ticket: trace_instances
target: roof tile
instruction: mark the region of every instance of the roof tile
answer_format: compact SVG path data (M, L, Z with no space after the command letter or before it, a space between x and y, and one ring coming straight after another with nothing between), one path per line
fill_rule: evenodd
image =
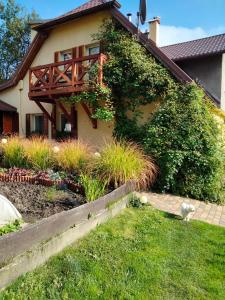
M217 54L225 52L225 34L220 34L222 35L218 35L210 37L182 43L161 47L161 50L171 59L176 61L186 59L192 58L209 55Z
M110 0L91 0L76 8L56 18L58 19L62 17L68 16L79 12L85 11L85 10L93 8L106 3L109 2L113 2Z

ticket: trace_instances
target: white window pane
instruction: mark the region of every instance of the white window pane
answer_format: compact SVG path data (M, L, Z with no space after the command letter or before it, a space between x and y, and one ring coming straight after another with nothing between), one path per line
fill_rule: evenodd
M93 55L98 54L100 53L100 49L98 45L97 47L90 47L89 50L89 55Z

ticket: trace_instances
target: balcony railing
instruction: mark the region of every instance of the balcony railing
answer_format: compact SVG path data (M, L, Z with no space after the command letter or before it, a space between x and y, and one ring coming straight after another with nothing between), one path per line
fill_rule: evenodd
M30 99L35 100L46 98L56 98L61 96L65 96L79 92L92 89L96 83L102 85L103 77L103 65L106 60L106 56L103 54L97 54L74 59L56 63L50 64L34 67L30 69L29 80L29 95ZM93 70L97 70L97 76L93 76Z

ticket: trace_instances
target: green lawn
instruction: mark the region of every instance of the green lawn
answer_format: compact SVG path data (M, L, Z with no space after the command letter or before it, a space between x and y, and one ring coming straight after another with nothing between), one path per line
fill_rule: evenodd
M174 299L210 299L214 300L225 299L225 228L221 228L194 221L188 224L169 215L157 211L150 207L138 209L126 209L120 216L101 226L78 244L67 249L34 272L30 273L16 281L12 286L0 294L0 299L21 299L40 300L49 299L53 300L62 299L108 299L163 299L167 300Z

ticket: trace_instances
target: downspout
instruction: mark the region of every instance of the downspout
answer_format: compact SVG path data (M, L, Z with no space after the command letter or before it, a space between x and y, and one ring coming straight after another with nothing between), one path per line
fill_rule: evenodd
M23 80L20 80L19 83L19 135L25 136L25 131L23 127L22 116L22 92L24 88Z

